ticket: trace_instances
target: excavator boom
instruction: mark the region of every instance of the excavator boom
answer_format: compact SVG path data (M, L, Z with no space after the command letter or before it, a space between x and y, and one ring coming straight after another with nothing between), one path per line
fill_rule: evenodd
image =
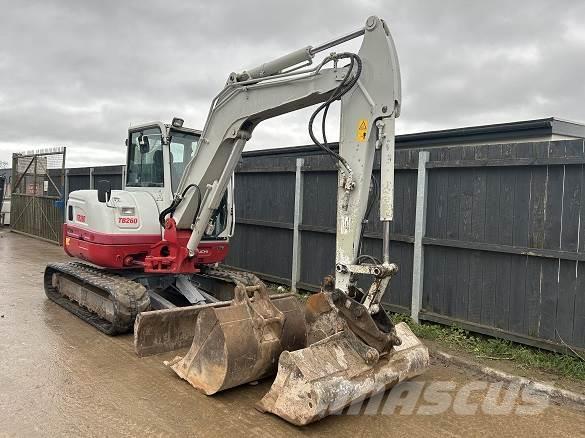
M204 232L246 144L258 124L267 119L313 105L319 105L308 123L312 140L335 160L338 166L336 254L335 277L327 280L321 293L311 297L307 311L307 338L292 327L298 312L286 314L268 299L265 289L259 285L238 284L232 306L205 309L196 319L193 343L185 357L178 356L168 364L181 377L208 395L274 373L274 365L280 356L277 378L269 393L258 405L259 410L272 412L298 425L314 421L358 399L366 397L422 372L428 364L428 351L404 324L396 328L380 304L391 278L399 268L389 258L389 227L393 212L394 152L394 121L400 112L400 74L395 48L386 23L377 17L369 17L363 28L317 47L306 47L247 71L230 74L226 86L214 99L201 138L202 145L186 167L174 202L165 212L167 230L193 229L186 248L190 257L194 256ZM383 226L383 260L360 254L362 229L366 213L376 149L381 156L380 216ZM321 111L325 118L332 102L341 100L341 123L338 152L328 148L324 127L320 141L313 131L313 123ZM358 53L332 53L311 68L314 54L357 37L364 37ZM372 277L371 287L366 291L358 287L358 278ZM291 347L306 342L308 347L299 349ZM253 358L252 363L242 362L244 358Z

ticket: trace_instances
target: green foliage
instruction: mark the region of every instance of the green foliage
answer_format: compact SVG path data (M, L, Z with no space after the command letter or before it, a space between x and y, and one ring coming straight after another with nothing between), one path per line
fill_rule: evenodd
M452 348L459 349L472 354L479 358L487 358L497 360L511 360L515 365L527 370L536 369L562 376L585 380L585 362L580 358L569 355L551 352L518 344L513 342L473 333L458 327L445 326L438 324L424 322L420 324L414 323L408 316L400 314L393 314L394 323L406 322L418 337L439 342Z

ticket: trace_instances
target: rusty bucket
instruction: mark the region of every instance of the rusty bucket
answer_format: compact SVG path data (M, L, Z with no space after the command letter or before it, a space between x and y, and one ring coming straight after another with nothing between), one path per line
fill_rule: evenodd
M306 348L292 352L284 352L280 357L277 376L270 390L256 406L258 410L275 414L293 424L301 426L318 420L328 415L341 412L345 407L393 387L400 382L423 373L429 367L429 355L427 349L405 323L398 323L395 330L403 343L399 346L395 346L392 351L380 357L375 349L367 346L349 330L343 330L313 344Z
M223 390L266 377L275 373L280 354L286 350L294 351L305 346L306 339L304 315L298 300L292 296L271 300L263 283L247 287L240 283L236 285L234 299L229 306L204 308L200 311L197 317L193 341L189 352L183 357L178 357L167 363L177 374L203 393L211 395Z

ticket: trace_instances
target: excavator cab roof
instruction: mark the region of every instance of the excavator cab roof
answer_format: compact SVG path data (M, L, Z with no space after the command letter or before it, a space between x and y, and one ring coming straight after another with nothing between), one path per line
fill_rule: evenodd
M202 131L195 129L186 127L181 124L180 126L174 123L177 119L182 120L175 117L171 123L164 123L160 121L153 121L129 126L128 131L129 133L138 131L144 129L158 127L161 132L164 133L164 141L165 143L170 134L170 130L198 135L201 135Z

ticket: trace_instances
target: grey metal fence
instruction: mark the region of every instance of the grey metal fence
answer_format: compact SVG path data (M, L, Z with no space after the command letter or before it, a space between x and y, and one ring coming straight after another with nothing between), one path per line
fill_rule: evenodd
M66 169L66 180L67 192L69 193L76 190L89 189L94 188L98 180L106 180L110 181L112 188L117 190L122 189L123 171L123 166L104 166L94 167L76 168Z
M425 152L416 148L396 151L395 219L392 225L392 258L400 267L400 273L393 279L385 299L391 310L411 313L420 319L459 325L472 330L554 350L585 349L585 233L585 215L584 144L582 140L472 146L437 147ZM334 265L336 182L336 171L330 160L311 149L299 149L294 151L247 154L236 173L236 206L237 226L227 263L257 272L266 278L311 290L317 288L323 276L332 272ZM365 251L375 256L381 256L381 228L374 209L365 236ZM419 156L425 161L419 171Z

